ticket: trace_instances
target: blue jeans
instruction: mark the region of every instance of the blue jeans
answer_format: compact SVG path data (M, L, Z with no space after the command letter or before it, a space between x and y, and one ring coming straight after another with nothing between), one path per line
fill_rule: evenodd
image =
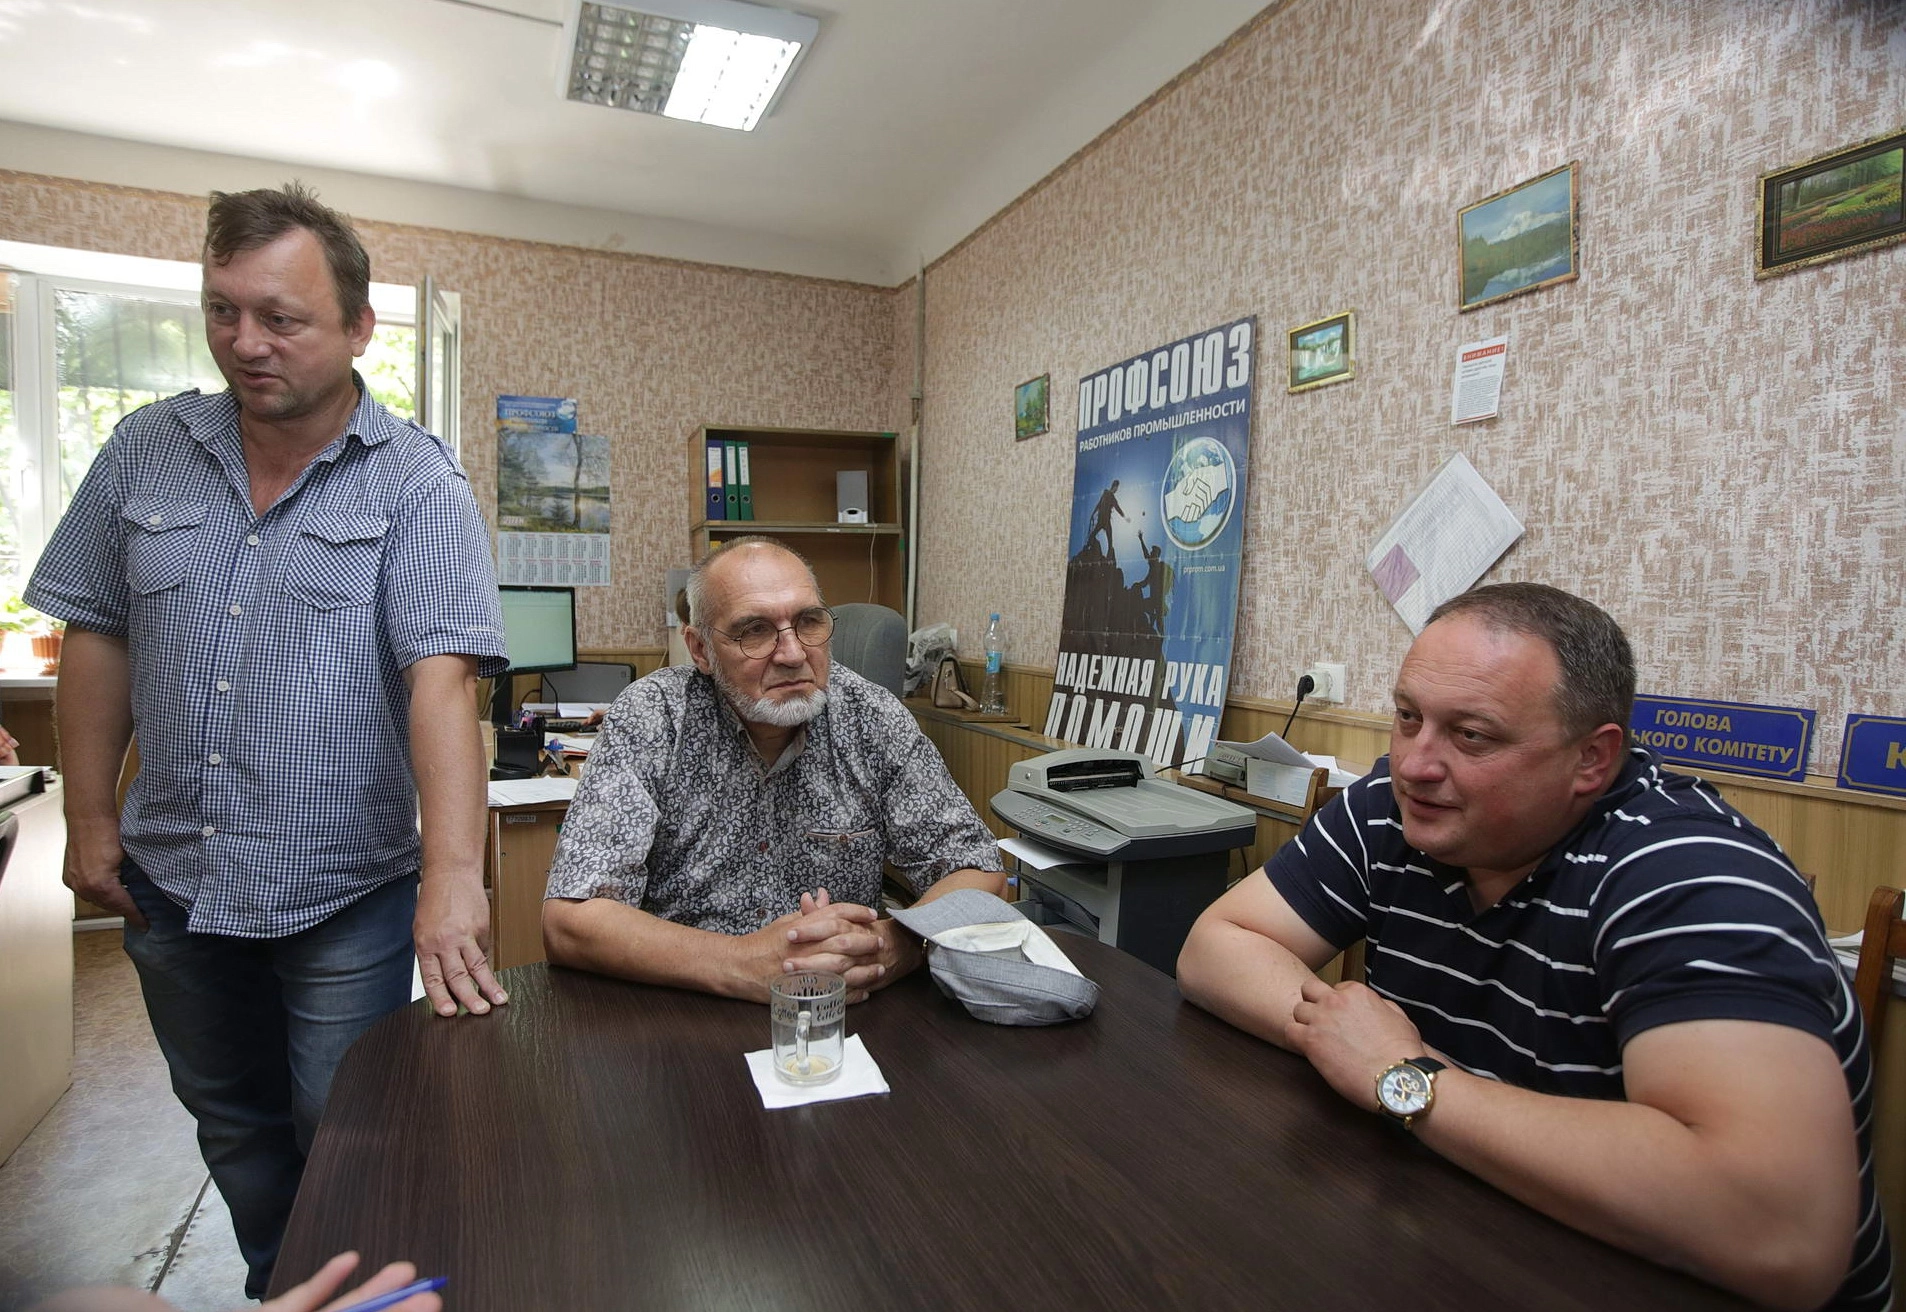
M414 875L387 882L317 926L283 938L257 939L187 932L187 915L127 858L121 879L151 928L125 930L125 948L138 971L153 1031L169 1066L174 1092L196 1119L202 1156L232 1215L240 1250L249 1268L246 1293L262 1298L335 1069L347 1049L374 1021L409 1002L414 957L412 929L418 882Z

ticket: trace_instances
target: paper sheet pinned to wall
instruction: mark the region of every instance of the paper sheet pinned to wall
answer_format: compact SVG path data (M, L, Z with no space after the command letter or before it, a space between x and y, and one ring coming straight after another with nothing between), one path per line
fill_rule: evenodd
M1451 423L1459 425L1497 417L1506 365L1508 338L1504 336L1465 344L1460 347L1452 382Z
M1450 456L1395 519L1366 556L1366 566L1385 597L1414 632L1420 631L1437 605L1471 587L1521 537L1525 528L1461 452Z

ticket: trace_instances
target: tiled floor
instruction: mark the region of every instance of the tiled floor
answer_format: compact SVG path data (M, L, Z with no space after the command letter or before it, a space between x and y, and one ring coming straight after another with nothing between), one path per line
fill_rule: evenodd
M156 1290L183 1312L215 1312L249 1306L243 1295L244 1270L225 1210L198 1154L191 1120L171 1092L164 1064L147 1024L135 974L114 930L75 935L75 1066L73 1086L0 1169L0 1312L16 1312L63 1288L112 1282Z

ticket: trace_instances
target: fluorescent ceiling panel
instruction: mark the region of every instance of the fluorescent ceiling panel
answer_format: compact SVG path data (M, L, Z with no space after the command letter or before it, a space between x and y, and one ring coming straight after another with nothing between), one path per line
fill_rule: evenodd
M792 69L819 29L816 18L734 0L582 0L575 9L570 64L563 92L567 99L750 131L771 108Z

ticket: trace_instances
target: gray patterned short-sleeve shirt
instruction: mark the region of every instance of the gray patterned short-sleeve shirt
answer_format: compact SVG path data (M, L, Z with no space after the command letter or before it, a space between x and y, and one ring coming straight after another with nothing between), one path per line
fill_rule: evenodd
M833 899L877 907L884 861L892 863L917 892L959 868L1002 869L994 840L908 711L886 691L835 664L830 673L828 706L772 767L760 760L739 720L709 677L690 667L665 668L630 685L610 708L561 833L545 893L548 898L618 900L675 923L740 935L798 908L800 893L825 886Z

